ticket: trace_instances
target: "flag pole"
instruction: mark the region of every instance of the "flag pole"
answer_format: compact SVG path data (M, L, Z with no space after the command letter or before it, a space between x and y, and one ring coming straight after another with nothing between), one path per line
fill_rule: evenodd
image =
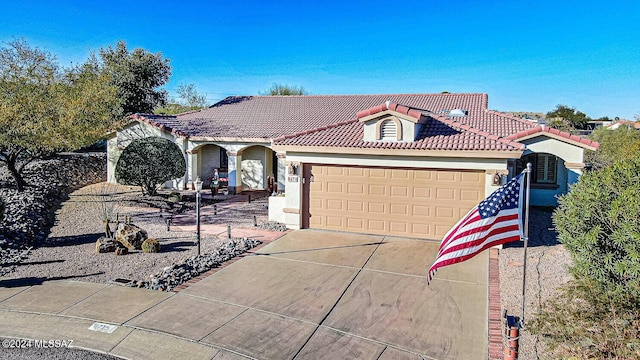
M522 296L522 315L520 319L520 328L524 328L525 310L525 303L526 281L527 255L527 251L529 236L529 221L530 187L530 181L532 169L532 164L527 162L526 173L526 180L525 205L525 215L523 227L524 254L523 269Z

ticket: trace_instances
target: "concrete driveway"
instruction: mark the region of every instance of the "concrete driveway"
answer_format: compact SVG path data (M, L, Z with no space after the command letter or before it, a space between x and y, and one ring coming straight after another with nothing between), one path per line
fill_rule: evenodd
M431 287L426 287L425 270L435 258L439 244L435 242L367 235L311 230L293 232L175 294L161 293L115 286L72 282L50 282L38 287L0 289L0 336L41 338L47 334L41 327L51 323L57 333L77 337L76 345L128 358L135 358L270 359L485 359L488 355L487 302L488 256L486 252L469 261L439 270ZM119 325L111 335L85 330L94 320ZM45 304L24 301L37 295L50 294ZM70 297L56 300L50 296Z

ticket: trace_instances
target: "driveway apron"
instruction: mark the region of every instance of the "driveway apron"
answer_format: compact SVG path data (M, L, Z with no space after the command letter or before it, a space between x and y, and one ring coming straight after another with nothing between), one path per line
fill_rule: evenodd
M425 275L438 250L438 242L370 235L314 230L300 230L291 232L254 253L234 262L177 293L162 293L116 286L60 281L38 285L0 289L0 336L43 338L53 329L57 334L77 337L76 345L128 358L277 359L472 359L487 358L487 299L488 255L482 254L464 263L441 269L430 287L426 285ZM115 332L105 333L86 330L96 321L115 325Z

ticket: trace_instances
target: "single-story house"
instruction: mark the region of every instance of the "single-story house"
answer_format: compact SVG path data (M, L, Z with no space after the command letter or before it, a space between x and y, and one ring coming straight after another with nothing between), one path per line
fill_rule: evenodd
M403 94L397 95L295 96L249 96L229 97L208 108L175 116L135 114L128 126L112 135L108 142L108 174L110 182L115 182L113 174L119 152L135 137L160 136L171 139L184 151L188 167L184 177L165 184L168 188L188 188L198 176L207 183L216 169L228 176L229 192L266 189L267 176L273 175L277 179L278 191L285 194L270 197L270 218L284 223L291 228L317 228L438 239L464 214L509 178L522 170L528 161L533 164L531 204L546 206L557 205L556 195L566 193L570 184L576 181L584 167L584 150L596 150L598 144L587 139L488 109L488 96L484 94Z

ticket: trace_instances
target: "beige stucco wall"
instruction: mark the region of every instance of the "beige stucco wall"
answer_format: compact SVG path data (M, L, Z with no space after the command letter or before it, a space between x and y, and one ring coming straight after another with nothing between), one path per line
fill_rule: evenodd
M507 174L507 159L452 158L422 157L374 156L303 153L294 153L288 152L286 162L301 165L306 163L363 166L414 168L444 169L477 170L485 171L485 191L487 196L499 187L492 185L492 178L496 171ZM285 224L290 228L296 229L300 228L302 221L302 187L303 183L302 172L302 166L298 166L296 176L287 175L286 186L285 208L287 211L284 215Z
M399 120L401 125L402 129L397 129L402 131L402 138L401 142L413 142L415 139L420 127L420 124L415 124L414 122L410 121L397 117L386 116L378 119L373 119L364 123L364 132L363 137L365 141L381 141L377 139L377 128L379 123L389 119L395 119Z
M584 160L584 149L575 145L542 135L522 141L522 143L526 145L527 149L524 154L527 154L532 152L537 153L549 153L561 158L566 162L571 163L582 163Z

